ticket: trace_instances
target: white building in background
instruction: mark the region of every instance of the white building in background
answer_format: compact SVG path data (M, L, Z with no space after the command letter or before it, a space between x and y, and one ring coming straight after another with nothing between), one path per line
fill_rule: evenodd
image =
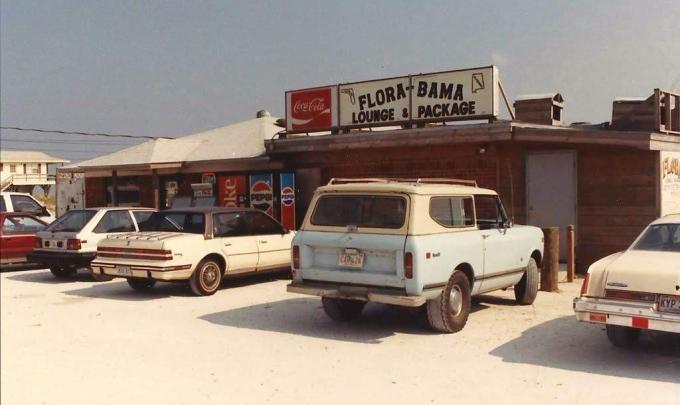
M51 174L48 165L68 163L70 161L63 159L54 157L38 151L18 150L0 150L0 190L4 191L8 190L31 193L36 186L41 186L46 195L49 191L50 187L55 184L55 176L52 172Z

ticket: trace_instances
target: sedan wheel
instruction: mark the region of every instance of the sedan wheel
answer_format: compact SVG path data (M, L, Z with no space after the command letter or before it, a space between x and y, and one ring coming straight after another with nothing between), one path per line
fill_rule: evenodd
M200 296L213 295L218 289L222 279L222 270L220 266L216 261L208 259L200 262L190 279L190 286L193 293Z
M78 271L74 268L67 268L56 266L51 266L50 269L51 273L57 278L61 279L65 279L73 277L76 273Z

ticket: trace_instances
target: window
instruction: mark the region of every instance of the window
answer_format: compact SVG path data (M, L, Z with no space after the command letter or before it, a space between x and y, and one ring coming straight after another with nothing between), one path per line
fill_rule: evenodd
M270 217L263 213L257 212L246 212L245 215L248 225L250 234L256 235L283 234L283 227L277 222Z
M433 197L430 201L430 216L439 224L446 227L459 227L474 226L473 201L472 197Z
M91 210L73 210L66 213L47 227L47 230L53 232L78 232L90 221L97 211Z
M477 223L480 229L500 228L507 220L507 216L499 198L494 195L476 195L475 199L476 217Z
M135 185L118 185L117 190L117 206L126 206L131 207L140 205L140 188ZM107 190L107 204L112 204L113 198L113 187L108 185Z
M102 218L93 230L94 233L103 233L126 232L134 232L135 228L129 213L128 211L121 211L118 210L114 211L108 211Z
M42 230L45 228L46 224L32 217L23 215L21 216L12 216L6 217L3 223L3 232L12 233L34 233Z
M639 241L633 248L635 250L658 251L663 251L680 252L680 224L660 224L650 226L644 233Z
M13 207L14 212L28 212L38 214L43 214L43 207L33 199L27 196L23 195L10 195L10 197Z
M204 214L200 213L182 212L154 212L140 227L140 231L155 231L176 232L202 234L205 232L205 225Z
M5 212L7 210L6 207L4 196L1 196L0 194L0 212Z
M10 173L16 173L16 164L11 164L9 165L10 169Z
M402 227L405 221L406 211L406 200L402 197L359 195L354 195L334 196L323 196L318 200L317 205L311 219L311 224L323 226L336 226L345 227L349 225L360 227L398 229Z
M225 237L244 236L248 234L243 212L230 212L228 213L218 213L213 215L213 235L216 237Z
M149 219L153 212L149 211L133 211L132 213L139 227L141 228L142 224L149 220Z

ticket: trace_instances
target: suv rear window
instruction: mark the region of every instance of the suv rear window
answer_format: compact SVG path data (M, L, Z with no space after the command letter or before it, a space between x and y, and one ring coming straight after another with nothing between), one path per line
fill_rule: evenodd
M46 230L53 232L78 232L90 221L97 211L91 210L74 210L66 213L48 226Z
M334 195L332 196L322 196L318 201L314 212L311 218L311 224L319 226L334 226L345 227L349 225L360 227L398 229L404 225L406 210L406 200L402 197L359 195Z
M465 227L474 225L473 202L472 197L463 197L453 196L451 197L433 197L430 201L430 215L436 222L445 227Z

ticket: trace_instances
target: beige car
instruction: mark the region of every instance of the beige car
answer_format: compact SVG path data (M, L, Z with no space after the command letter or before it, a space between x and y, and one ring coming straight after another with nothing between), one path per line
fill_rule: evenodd
M651 223L636 240L628 250L611 255L598 261L591 266L584 281L580 297L574 300L574 308L578 321L605 324L608 337L613 344L619 346L627 346L636 342L642 330L648 329L676 333L680 333L680 213L661 218Z
M97 256L91 265L93 273L125 278L134 290L148 290L158 281L188 281L192 291L197 295L212 295L217 291L223 278L235 275L250 274L290 269L290 246L294 233L263 212L255 209L211 207L168 210L154 213L140 227L141 232L110 236L98 243Z

